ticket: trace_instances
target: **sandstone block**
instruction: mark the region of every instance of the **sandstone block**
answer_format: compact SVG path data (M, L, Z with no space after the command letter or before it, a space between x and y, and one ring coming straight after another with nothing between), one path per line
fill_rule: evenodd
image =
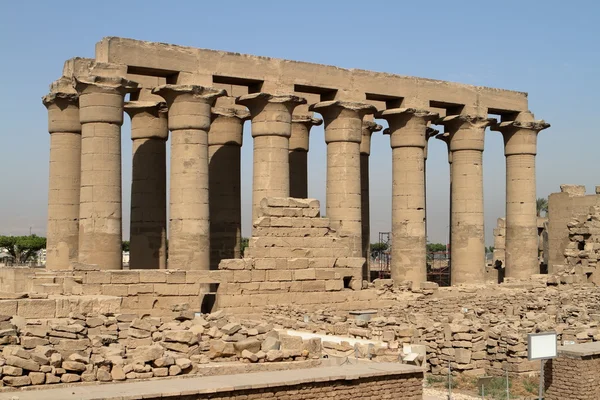
M121 381L126 379L126 376L124 371L122 367L117 365L113 365L111 372L112 379L117 381Z
M51 373L46 373L45 376L45 383L48 384L53 384L60 383L60 378L57 376Z
M18 301L18 309L16 315L26 318L54 318L56 315L56 301L51 299L24 299Z
M267 353L272 350L279 350L281 346L281 342L277 338L270 336L265 339L261 345L261 350L266 353Z
M268 270L267 273L267 280L272 281L292 281L292 271L290 270Z
M80 381L81 379L80 375L70 373L66 373L61 375L61 382L66 383L71 383Z
M2 380L4 384L10 386L15 387L26 386L31 384L31 380L29 376L25 375L27 376L4 376Z
M315 280L316 278L316 270L314 269L297 269L299 270L294 270L293 273L294 280ZM289 266L289 261L288 264Z
M261 348L261 343L258 339L252 338L247 338L234 343L234 347L237 353L243 356L243 351L248 351L252 353L257 353Z
M26 359L19 357L10 355L6 357L6 364L12 366L20 368L24 370L38 372L40 369L40 365L36 362L30 359Z
M169 375L169 371L168 367L160 367L156 368L153 368L152 371L154 377L165 377Z
M117 271L110 271L111 281L112 284L135 284L140 282L140 275L139 271L132 270L132 271L121 270Z

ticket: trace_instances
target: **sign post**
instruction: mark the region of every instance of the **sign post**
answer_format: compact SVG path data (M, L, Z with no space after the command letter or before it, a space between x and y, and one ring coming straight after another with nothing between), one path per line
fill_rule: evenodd
M556 332L546 332L544 333L528 334L528 360L540 360L541 365L540 376L539 391L538 395L540 400L543 400L544 378L544 360L555 358L557 355L557 336Z

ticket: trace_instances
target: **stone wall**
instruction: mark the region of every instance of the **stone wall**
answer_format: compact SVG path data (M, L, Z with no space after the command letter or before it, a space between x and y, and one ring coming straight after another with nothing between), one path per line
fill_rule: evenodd
M585 195L586 191L585 186L577 185L560 185L561 192L557 193L552 193L548 198L548 240L547 247L548 251L547 258L548 273L554 274L556 267L564 264L564 251L569 243L569 234L567 225L571 222L573 218L577 218L582 215L587 215L591 206L600 206L600 186L596 186L596 195Z
M576 399L581 400L596 400L600 398L600 384L597 378L600 373L600 343L595 343L592 345L579 345L565 346L558 349L558 357L554 359L546 361L544 370L545 372L545 399L550 400Z

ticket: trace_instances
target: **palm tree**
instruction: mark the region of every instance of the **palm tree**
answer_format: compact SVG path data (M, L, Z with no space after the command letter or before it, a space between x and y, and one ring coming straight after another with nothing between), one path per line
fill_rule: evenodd
M537 198L536 203L536 212L538 217L541 217L541 213L544 212L546 216L548 212L548 202L547 198Z

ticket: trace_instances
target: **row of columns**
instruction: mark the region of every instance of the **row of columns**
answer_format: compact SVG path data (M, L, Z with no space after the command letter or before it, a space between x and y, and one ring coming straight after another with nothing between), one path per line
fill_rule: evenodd
M263 197L307 197L307 158L310 128L323 122L309 115L295 116L292 111L306 100L297 96L254 93L238 97L235 102L249 109L212 107L224 91L196 85L163 85L151 90L165 102L124 102L124 95L137 85L120 77L90 77L58 80L43 101L48 108L51 145L47 267L67 269L72 259L108 269L121 269L121 169L120 131L124 111L131 116L134 166L132 185L131 224L131 268L166 268L166 141L171 130L169 249L168 269L215 269L221 259L241 256L240 159L244 121L251 118L253 143L253 220ZM388 120L392 159L392 277L397 283L409 280L416 284L426 280L426 213L425 166L427 141L434 131L428 126L432 121L444 125L446 133L436 136L448 144L448 158L451 165L451 200L450 234L453 284L482 282L484 274L483 191L482 157L485 128L494 121L482 116L452 115L439 119L434 112L412 108L386 109L375 116ZM323 115L327 148L326 214L337 233L351 238L353 255L369 257L369 159L371 134L382 128L365 117L376 113L373 105L335 100L316 103L308 108ZM535 216L535 154L537 133L549 125L525 111L512 121L493 125L504 135L507 166L507 276L524 277L537 269L537 228Z

